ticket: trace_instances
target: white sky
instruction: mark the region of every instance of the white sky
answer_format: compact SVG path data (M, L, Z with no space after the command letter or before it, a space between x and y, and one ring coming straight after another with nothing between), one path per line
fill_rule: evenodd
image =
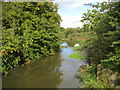
M88 9L92 9L93 8L89 6L85 6L84 4L89 3L96 3L104 1L109 1L107 0L55 0L53 1L59 4L59 8L58 12L61 16L63 21L61 22L61 26L65 28L72 27L82 27L82 22L80 22L81 18L83 13L87 12Z

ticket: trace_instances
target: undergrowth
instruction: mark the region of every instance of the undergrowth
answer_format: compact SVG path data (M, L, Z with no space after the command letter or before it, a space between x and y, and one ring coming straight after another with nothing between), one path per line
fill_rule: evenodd
M81 86L81 88L109 88L109 87L104 85L104 83L97 79L97 77L95 73L96 72L95 67L96 69L95 65L89 66L85 65L87 66L84 66L84 68L80 68L79 70L82 74L81 73L80 77L82 80L85 86Z

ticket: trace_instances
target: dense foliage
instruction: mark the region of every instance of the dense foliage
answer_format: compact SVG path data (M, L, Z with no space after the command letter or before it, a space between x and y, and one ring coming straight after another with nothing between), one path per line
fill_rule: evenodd
M78 38L79 37L80 29L79 27L75 28L65 28L67 29L61 28L62 30L62 35L61 33L62 40L63 42L67 42L70 46L74 46L77 42L78 43L77 37Z
M2 57L1 53L2 41L1 28L2 30L2 15L0 14L0 73L2 70ZM2 3L0 3L0 13L3 13L2 12Z
M86 49L87 51L87 56L89 65L85 65L80 71L81 74L82 72L82 76L80 75L87 89L88 88L119 88L120 84L120 76L119 78L120 70L120 30L120 8L120 2L112 2L106 3L108 2L101 2L103 3L91 4L85 4L93 7L93 9L92 10L88 10L88 12L83 14L82 20L81 20L84 24L82 28L81 27L82 32L86 32L91 34L91 36L84 44L82 49ZM113 77L114 75L114 79Z
M113 69L119 68L120 64L120 25L120 7L120 2L109 3L103 2L104 3L99 3L95 5L90 4L90 5L95 8L92 10L88 10L88 12L86 13L84 13L83 19L80 21L84 22L84 25L82 29L83 30L87 32L90 32L94 37L94 38L88 41L87 47L89 48L89 52L88 56L91 62L97 65L97 64L102 62L103 63L108 63L103 65L108 65L109 68L113 67Z
M57 13L58 7L57 9L57 4L53 4L52 2L3 2L2 5L2 26L2 57L3 63L2 61L3 71L4 74L7 70L12 68L18 64L21 64L29 60L31 60L35 58L39 58L42 56L46 56L55 54L55 52L57 52L59 48L59 44L60 40L59 41L60 33L59 35L60 29L60 24L61 18L59 14Z

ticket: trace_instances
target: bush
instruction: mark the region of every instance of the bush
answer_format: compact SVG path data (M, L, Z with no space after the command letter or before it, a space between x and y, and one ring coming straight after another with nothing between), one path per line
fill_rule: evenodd
M3 44L2 51L2 57L3 61L2 63L3 69L3 73L10 69L14 67L18 64L21 64L29 60L31 60L35 58L39 58L42 56L46 56L55 54L59 49L59 41L60 23L61 19L60 15L57 14L57 9L58 11L57 5L52 3L53 2L3 2L2 8L3 14L2 23L3 21L2 38L2 46Z

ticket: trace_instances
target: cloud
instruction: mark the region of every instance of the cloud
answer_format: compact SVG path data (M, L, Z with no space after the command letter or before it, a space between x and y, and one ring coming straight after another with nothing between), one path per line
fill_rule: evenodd
M61 26L65 28L72 27L72 28L77 27L82 27L83 24L80 22L82 16L81 12L80 14L74 16L62 17L63 21L62 23L61 21Z
M74 1L76 2L72 2L74 3L70 5L66 5L67 8L72 9L80 7L87 3L88 5L88 3L99 2L106 1L104 0L78 0L80 1L76 0L79 2Z
M97 2L108 1L106 0L55 0L53 1L59 4L59 13L61 16L63 21L61 22L61 26L65 28L71 27L75 28L73 27L82 27L83 23L81 22L80 21L82 16L83 16L82 12L83 14L84 10L87 11L87 9L85 9L84 4L88 3L92 3ZM82 8L82 11L78 11L81 10L77 8ZM91 9L90 7L89 9Z
M109 0L54 0L54 2L59 3L72 3L70 4L63 4L63 8L64 7L71 9L77 8L82 6L87 3L100 2L107 1Z

